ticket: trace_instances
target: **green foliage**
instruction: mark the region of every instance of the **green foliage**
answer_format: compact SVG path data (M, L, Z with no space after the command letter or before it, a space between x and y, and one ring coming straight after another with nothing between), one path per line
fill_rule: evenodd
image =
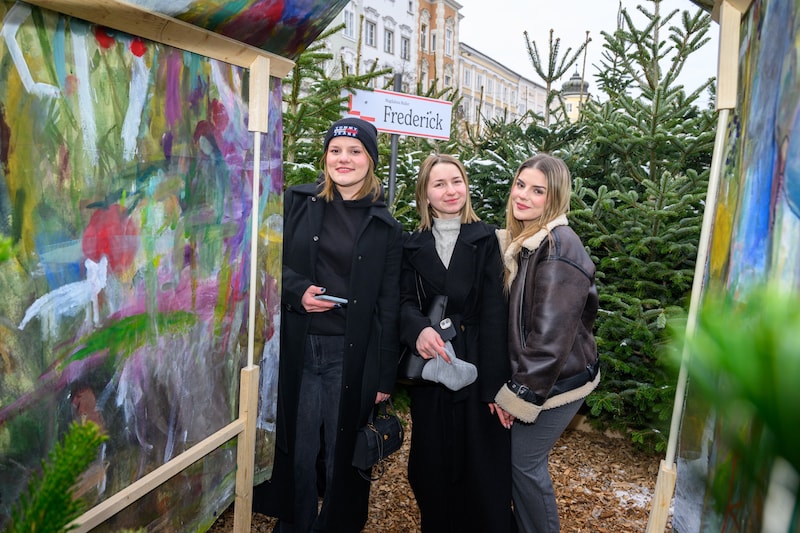
M778 456L788 462L796 472L800 472L800 417L796 408L800 401L800 389L796 382L800 372L800 310L797 291L774 284L769 284L754 288L736 300L713 296L703 301L695 330L689 336L682 330L674 333L673 363L677 366L683 353L680 348L685 346L685 361L690 385L717 413L717 433L723 441L710 472L715 501L722 505L730 501L732 486L728 481L734 478L744 480L737 489L746 494L763 494L769 471Z
M96 424L86 420L84 424L74 423L49 455L48 461L43 463L41 474L30 479L26 492L21 495L12 513L12 522L7 533L42 533L67 531L69 524L81 514L85 508L85 503L74 495L74 488L80 476L97 456L97 449L107 438Z
M700 88L688 95L675 81L688 55L704 42L710 19L700 11L694 16L683 13L681 26L669 25L676 12L661 18L657 1L653 13L639 7L647 19L644 29L638 29L628 14L622 11L623 26L612 36L606 34L606 76L602 86L609 90L607 102L591 102L583 114L587 137L592 140L571 164L575 181L571 220L597 264L601 310L596 323L596 336L605 371L599 389L586 400L602 425L630 431L633 439L648 448L664 449L674 396L675 373L663 358L669 336L665 325L688 305L700 232L714 133L714 118L711 111L698 108Z
M567 48L563 56L559 57L560 45L560 38L553 39L554 32L551 28L549 36L549 49L546 67L541 57L535 41L530 41L526 30L524 34L528 54L535 71L545 83L546 97L544 124L550 125L550 115L555 103L561 101L561 92L553 88L553 83L563 77L569 68L575 63L590 41L587 35L587 39L573 54L571 48Z

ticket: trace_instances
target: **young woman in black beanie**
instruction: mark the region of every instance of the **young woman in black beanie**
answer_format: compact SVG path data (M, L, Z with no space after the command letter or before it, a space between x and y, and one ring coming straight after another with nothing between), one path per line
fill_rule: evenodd
M364 425L375 404L388 398L393 391L399 352L398 328L399 284L402 250L402 227L387 210L380 181L375 174L378 158L377 132L374 126L358 118L346 118L333 123L324 139L323 171L319 182L291 187L285 192L281 331L275 456L271 480L254 488L253 511L280 518L275 531L301 533L316 531L343 533L361 531L366 522L370 484L351 464L357 430ZM318 487L324 487L322 505L318 512ZM333 296L347 301L327 301L323 296ZM324 465L318 474L318 456Z

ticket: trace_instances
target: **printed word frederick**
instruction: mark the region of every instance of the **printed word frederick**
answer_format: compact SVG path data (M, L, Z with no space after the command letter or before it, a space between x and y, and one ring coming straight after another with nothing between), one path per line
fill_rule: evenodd
M434 130L443 131L443 119L438 112L436 113L429 111L423 115L415 114L413 108L400 112L393 111L392 106L384 106L384 121L388 123L424 128Z

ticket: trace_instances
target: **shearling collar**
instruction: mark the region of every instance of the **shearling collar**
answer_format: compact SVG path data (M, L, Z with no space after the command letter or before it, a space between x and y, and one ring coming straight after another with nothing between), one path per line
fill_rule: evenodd
M497 230L497 234L505 268L508 270L509 274L507 281L507 288L509 288L517 274L518 266L518 255L523 247L531 252L535 252L554 227L568 225L567 216L562 214L547 224L543 229L521 241L517 239L509 243L507 230Z

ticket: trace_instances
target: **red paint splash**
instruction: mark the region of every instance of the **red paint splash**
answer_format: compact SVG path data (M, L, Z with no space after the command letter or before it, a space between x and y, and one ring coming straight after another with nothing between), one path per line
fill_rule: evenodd
M110 269L116 273L123 271L131 265L138 250L139 241L137 228L122 206L114 204L105 209L99 209L94 212L84 232L82 243L82 250L87 258L97 261L104 255L108 258Z
M95 26L94 31L95 37L99 45L104 49L108 49L112 47L115 43L115 39L108 32L106 27L100 26Z

